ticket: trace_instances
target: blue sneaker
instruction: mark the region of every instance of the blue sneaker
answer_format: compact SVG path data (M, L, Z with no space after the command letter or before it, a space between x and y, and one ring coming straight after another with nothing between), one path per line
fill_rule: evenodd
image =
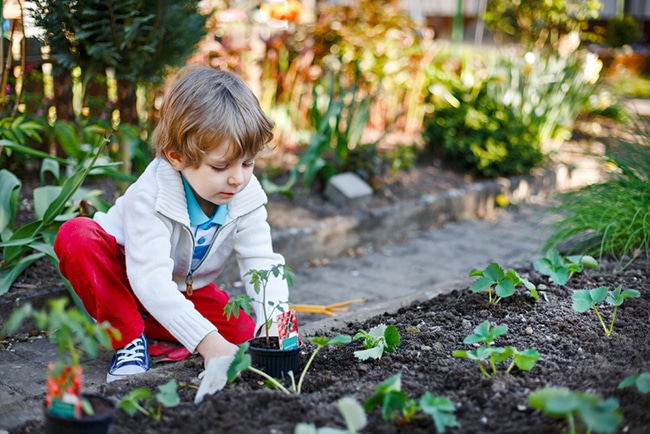
M127 378L128 376L140 374L149 370L150 366L150 359L146 337L144 333L123 348L116 350L111 361L106 381L110 382L121 379Z

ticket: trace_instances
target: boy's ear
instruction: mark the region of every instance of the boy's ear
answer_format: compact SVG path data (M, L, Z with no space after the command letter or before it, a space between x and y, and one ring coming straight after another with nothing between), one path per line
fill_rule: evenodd
M166 150L165 153L166 158L175 170L180 171L185 168L185 164L184 164L183 160L178 152L174 150Z

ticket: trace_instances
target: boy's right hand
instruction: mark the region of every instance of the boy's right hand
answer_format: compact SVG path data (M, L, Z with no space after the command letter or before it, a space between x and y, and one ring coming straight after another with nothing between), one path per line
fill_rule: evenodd
M210 359L227 356L234 356L240 348L238 346L227 341L221 334L216 331L213 331L204 337L196 348L197 352L204 358L204 368L207 368L208 362Z

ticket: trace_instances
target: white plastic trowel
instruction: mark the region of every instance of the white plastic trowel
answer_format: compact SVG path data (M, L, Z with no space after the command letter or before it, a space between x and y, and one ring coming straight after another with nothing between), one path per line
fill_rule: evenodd
M196 405L200 404L206 395L211 395L223 389L228 379L228 370L235 356L224 356L221 357L210 359L204 372L196 395L194 401Z

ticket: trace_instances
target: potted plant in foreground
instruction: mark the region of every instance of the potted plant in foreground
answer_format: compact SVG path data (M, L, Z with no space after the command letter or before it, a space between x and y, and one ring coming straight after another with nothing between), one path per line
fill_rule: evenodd
M298 332L298 324L295 309L286 309L279 303L267 300L266 289L271 277L280 277L288 282L289 287L293 286L293 272L290 267L284 264L277 264L266 270L251 269L243 277L249 277L255 292L261 299L253 298L246 294L242 294L232 298L224 309L227 319L232 315L238 316L240 308L250 315L254 303L259 304L264 320L263 324L255 333L255 337L248 342L248 352L251 356L253 366L257 367L274 378L286 378L289 372L297 373L299 365L301 344ZM275 320L278 328L278 336L271 336L271 330Z
M108 433L111 421L115 411L115 403L108 399L99 395L82 394L82 385L83 369L80 363L82 356L96 358L100 347L111 347L111 337L119 338L119 332L107 322L97 323L85 313L75 308L66 309L67 298L49 299L47 303L49 309L35 311L29 303L13 311L4 328L5 333L13 334L25 320L33 320L37 329L45 331L56 347L59 359L49 363L46 382L47 386L45 402L46 433Z

